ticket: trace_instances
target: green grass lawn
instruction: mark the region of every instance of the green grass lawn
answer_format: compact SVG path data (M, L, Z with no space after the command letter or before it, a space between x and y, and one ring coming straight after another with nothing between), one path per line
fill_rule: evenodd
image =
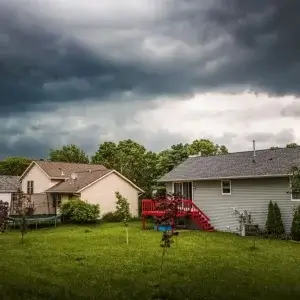
M119 224L106 224L88 227L70 226L33 230L26 235L24 245L21 245L19 232L13 231L0 235L0 297L5 300L30 299L124 299L129 300L140 299L219 299L257 299L300 299L300 244L292 242L263 240L257 239L257 250L251 250L253 238L242 238L230 234L206 233L195 231L182 231L172 247L166 254L164 273L160 292L158 287L162 249L160 247L161 233L152 230L142 231L138 222L130 225L130 244L126 245L124 228Z

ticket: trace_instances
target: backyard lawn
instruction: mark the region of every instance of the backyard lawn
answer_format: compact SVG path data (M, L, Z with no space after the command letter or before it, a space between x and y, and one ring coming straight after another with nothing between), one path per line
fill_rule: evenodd
M123 224L107 224L93 226L70 226L33 230L26 235L24 246L20 242L20 234L16 230L0 235L0 297L5 300L30 299L124 299L128 300L141 299L219 299L257 299L300 299L300 244L294 242L261 240L257 239L255 251L251 249L253 238L243 238L221 233L205 233L194 231L181 231L171 249L167 250L163 277L160 291L158 286L162 248L160 246L161 233L152 230L142 231L139 223L130 224L129 234L130 240L127 246Z

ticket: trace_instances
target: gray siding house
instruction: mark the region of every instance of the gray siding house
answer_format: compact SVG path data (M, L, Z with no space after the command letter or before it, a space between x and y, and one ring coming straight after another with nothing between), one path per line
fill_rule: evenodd
M242 152L213 156L192 156L175 168L170 172L162 177L159 181L166 184L167 193L178 193L193 200L196 205L208 215L215 229L220 231L237 232L238 224L236 217L232 214L234 209L241 211L247 210L251 212L255 224L258 224L261 229L264 229L267 217L269 200L276 201L280 208L285 229L288 233L290 231L293 215L293 210L295 206L300 205L300 199L299 194L290 192L290 171L292 166L299 166L300 158L300 147L295 148L284 148Z

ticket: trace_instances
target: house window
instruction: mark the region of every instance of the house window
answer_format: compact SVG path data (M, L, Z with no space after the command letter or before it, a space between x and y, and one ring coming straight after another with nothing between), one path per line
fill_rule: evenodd
M33 194L34 192L34 181L27 181L27 194Z
M182 196L187 199L191 199L192 201L192 182L175 182L174 184L174 188L173 190L175 195L179 195Z
M222 195L231 195L231 181L229 180L222 180L221 183L221 187Z
M300 201L300 191L298 190L293 190L292 181L291 177L290 179L290 186L291 200L294 201Z

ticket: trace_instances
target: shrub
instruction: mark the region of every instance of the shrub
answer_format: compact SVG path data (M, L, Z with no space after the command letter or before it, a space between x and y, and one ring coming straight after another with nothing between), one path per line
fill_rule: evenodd
M275 225L274 210L274 206L272 202L273 201L270 201L268 207L268 212L266 224L266 233L270 235L274 234L275 232Z
M277 203L275 201L274 205L271 200L269 203L267 220L266 225L266 233L271 237L281 237L285 232L282 220L280 209Z
M114 212L107 212L109 213L105 213L102 217L102 220L108 222L121 222L122 220L120 215Z
M299 206L295 209L292 223L291 232L292 239L297 240L295 241L300 241L300 206Z
M274 211L275 227L275 233L278 235L283 235L285 232L281 215L281 212L279 207L277 203L275 201L274 207Z
M62 202L61 208L61 212L65 219L71 222L76 223L83 223L96 222L99 217L100 213L100 208L98 204L97 205L93 204L90 204L85 201L79 199L75 199L73 200L67 200Z

